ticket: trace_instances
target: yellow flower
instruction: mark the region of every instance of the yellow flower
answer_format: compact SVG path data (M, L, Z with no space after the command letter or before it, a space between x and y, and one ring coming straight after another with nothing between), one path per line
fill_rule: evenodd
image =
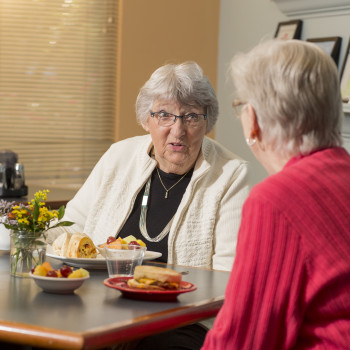
M47 190L42 190L44 191L39 191L35 193L34 198L34 200L37 200L39 202L43 202L47 200L47 194L51 191Z
M18 219L18 223L21 224L29 225L30 223L27 218L23 218L25 219Z

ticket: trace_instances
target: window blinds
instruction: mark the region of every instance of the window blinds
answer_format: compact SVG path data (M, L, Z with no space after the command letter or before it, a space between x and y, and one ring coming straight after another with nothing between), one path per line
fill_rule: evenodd
M0 0L0 150L7 149L18 153L19 162L24 164L26 183L45 186L56 185L81 185L84 181L100 157L113 141L114 136L117 34L117 0Z

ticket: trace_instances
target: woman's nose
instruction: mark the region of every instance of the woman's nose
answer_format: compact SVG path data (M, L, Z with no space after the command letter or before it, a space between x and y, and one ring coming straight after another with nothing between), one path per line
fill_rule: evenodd
M176 118L176 119L175 123L171 126L171 132L172 134L177 136L178 137L184 134L185 134L186 130L186 126L184 122L183 123L183 118Z

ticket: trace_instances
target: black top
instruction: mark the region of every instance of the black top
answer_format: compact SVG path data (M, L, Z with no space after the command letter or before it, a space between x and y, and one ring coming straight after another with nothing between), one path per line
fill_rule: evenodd
M193 168L188 172L185 177L168 192L168 198L165 197L166 192L159 179L156 168L151 175L150 195L148 199L148 208L146 224L148 234L152 239L161 233L161 232L175 214L179 206L185 191L191 179L193 172ZM141 204L145 189L146 184L138 194L132 211L125 224L117 236L123 238L132 235L139 239L143 240L146 244L149 251L154 251L162 253L162 256L156 261L167 262L168 254L168 234L160 242L151 242L142 236L139 227L139 222L141 211ZM176 183L183 175L170 173L166 173L158 169L164 185L168 189Z

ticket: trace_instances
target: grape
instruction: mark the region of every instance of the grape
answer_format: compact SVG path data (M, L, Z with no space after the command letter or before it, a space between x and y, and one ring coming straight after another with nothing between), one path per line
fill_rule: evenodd
M135 241L131 241L130 243L129 241L129 245L141 246L140 245L139 243Z
M54 270L50 270L52 271L48 271L46 277L58 277L58 275L56 271Z
M109 244L117 240L116 239L116 238L112 236L109 236L107 240L107 244Z
M67 278L72 272L74 270L70 267L66 265L63 265L60 269L60 270L62 277L66 277Z

